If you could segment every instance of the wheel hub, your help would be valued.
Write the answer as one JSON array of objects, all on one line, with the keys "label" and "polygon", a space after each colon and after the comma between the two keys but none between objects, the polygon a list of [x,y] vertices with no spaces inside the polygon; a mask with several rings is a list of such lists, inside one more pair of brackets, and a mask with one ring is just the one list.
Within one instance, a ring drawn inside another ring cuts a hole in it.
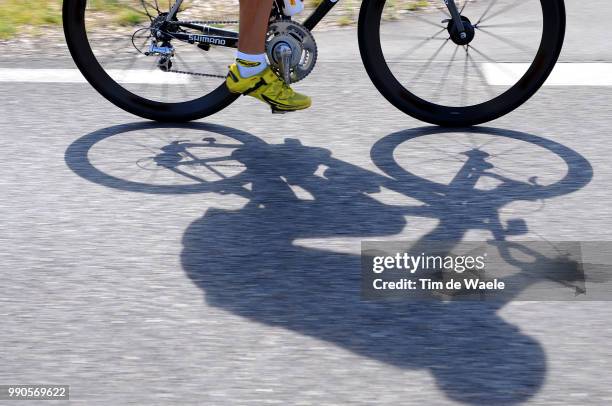
[{"label": "wheel hub", "polygon": [[167,17],[168,13],[160,13],[151,23],[150,30],[153,37],[161,41],[168,41],[172,38],[171,33],[178,32],[178,26],[176,23],[178,20],[176,16],[171,21],[167,21]]},{"label": "wheel hub", "polygon": [[463,46],[468,44],[474,39],[475,35],[475,31],[474,27],[469,19],[464,16],[460,16],[464,26],[464,32],[460,33],[452,19],[447,20],[447,30],[450,36],[450,38],[455,44]]}]

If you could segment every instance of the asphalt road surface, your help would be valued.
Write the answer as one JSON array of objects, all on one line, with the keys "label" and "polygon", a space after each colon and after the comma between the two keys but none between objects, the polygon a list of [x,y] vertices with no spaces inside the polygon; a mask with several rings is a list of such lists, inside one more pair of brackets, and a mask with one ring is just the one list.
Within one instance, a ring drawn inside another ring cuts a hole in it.
[{"label": "asphalt road surface", "polygon": [[[433,233],[450,240],[485,240],[522,222],[515,240],[604,241],[612,239],[610,110],[612,86],[547,86],[519,110],[476,131],[444,131],[428,127],[398,112],[375,91],[359,62],[355,30],[319,32],[320,62],[312,76],[298,87],[315,99],[310,111],[281,116],[271,115],[265,107],[244,98],[217,115],[190,126],[157,126],[118,110],[84,83],[0,83],[2,97],[0,175],[0,318],[0,384],[57,383],[71,385],[71,405],[147,404],[416,405],[486,404],[597,405],[611,404],[612,310],[608,302],[410,303],[366,303],[359,296],[360,241],[371,239],[414,241]],[[607,23],[612,13],[608,2],[568,2],[568,36],[561,62],[612,62]],[[462,191],[473,199],[455,200],[426,181],[449,184],[465,162],[465,151],[481,150],[489,154],[490,171],[517,181],[551,185],[571,175],[555,193],[540,197],[536,189],[508,190],[486,182],[468,187],[496,192],[483,195],[469,188]],[[3,52],[0,68],[74,68],[63,47],[51,47],[37,55]],[[387,173],[393,162],[412,175],[408,178]],[[214,145],[216,160],[198,161]],[[429,208],[426,215],[418,210],[425,202]]]}]

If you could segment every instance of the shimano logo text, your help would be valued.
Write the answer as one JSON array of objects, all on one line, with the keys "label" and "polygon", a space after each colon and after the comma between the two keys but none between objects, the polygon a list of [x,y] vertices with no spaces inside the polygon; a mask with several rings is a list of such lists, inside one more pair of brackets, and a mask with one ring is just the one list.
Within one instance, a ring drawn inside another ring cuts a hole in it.
[{"label": "shimano logo text", "polygon": [[191,41],[201,43],[206,43],[216,45],[226,45],[226,40],[221,38],[211,37],[200,35],[189,35],[189,41]]}]

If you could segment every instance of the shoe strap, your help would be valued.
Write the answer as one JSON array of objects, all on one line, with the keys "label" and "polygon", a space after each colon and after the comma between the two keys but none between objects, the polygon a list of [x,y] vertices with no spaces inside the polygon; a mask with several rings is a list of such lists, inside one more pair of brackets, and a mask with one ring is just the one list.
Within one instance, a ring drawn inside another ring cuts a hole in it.
[{"label": "shoe strap", "polygon": [[244,92],[243,91],[243,95],[247,95],[257,90],[262,86],[268,84],[262,76],[259,81],[252,87]]}]

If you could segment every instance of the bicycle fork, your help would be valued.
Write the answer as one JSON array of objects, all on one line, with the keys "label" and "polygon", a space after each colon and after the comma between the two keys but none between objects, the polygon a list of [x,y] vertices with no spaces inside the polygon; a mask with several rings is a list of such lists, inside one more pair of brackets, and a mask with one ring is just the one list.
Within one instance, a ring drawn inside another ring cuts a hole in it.
[{"label": "bicycle fork", "polygon": [[456,5],[454,0],[444,0],[445,4],[447,7],[451,15],[453,21],[461,39],[467,38],[467,33],[465,32],[465,28],[458,9]]}]

